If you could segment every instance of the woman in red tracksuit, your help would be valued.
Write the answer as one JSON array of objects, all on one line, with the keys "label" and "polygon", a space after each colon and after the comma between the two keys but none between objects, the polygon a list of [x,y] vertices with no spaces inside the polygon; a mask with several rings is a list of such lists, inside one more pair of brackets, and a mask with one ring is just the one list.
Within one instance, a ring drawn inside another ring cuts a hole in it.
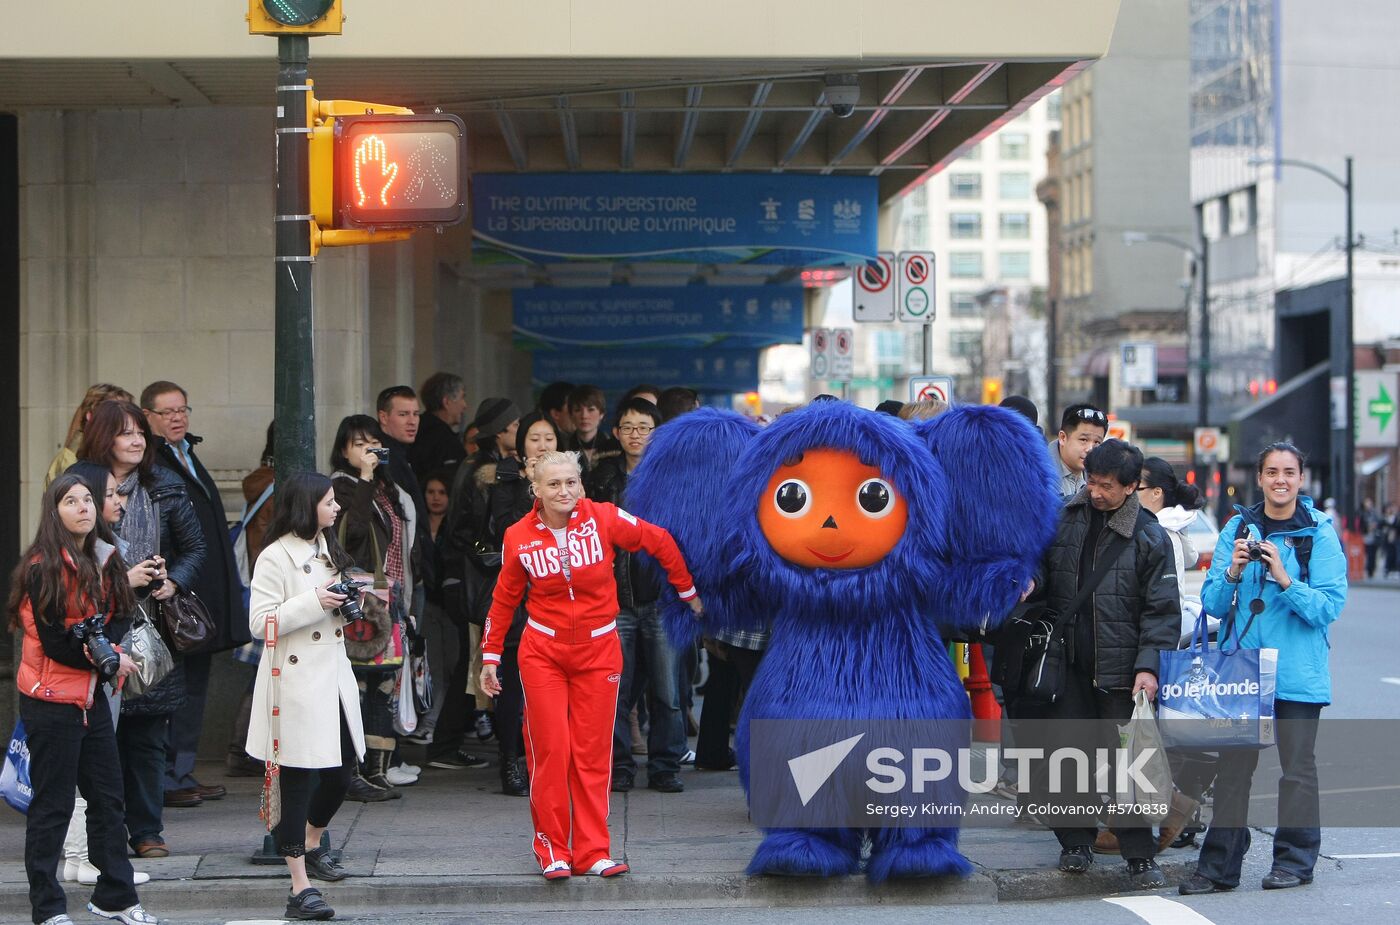
[{"label": "woman in red tracksuit", "polygon": [[491,697],[501,692],[496,672],[513,613],[528,588],[526,629],[519,647],[519,667],[525,698],[525,751],[531,775],[531,811],[534,827],[533,850],[547,880],[576,874],[608,877],[626,872],[629,866],[611,858],[607,824],[613,728],[622,656],[616,633],[617,594],[613,568],[614,546],[650,553],[665,568],[670,582],[697,615],[702,607],[678,547],[668,532],[610,504],[585,499],[576,453],[547,452],[536,461],[530,474],[537,502],[532,512],[505,531],[502,567],[485,626],[481,687]]}]

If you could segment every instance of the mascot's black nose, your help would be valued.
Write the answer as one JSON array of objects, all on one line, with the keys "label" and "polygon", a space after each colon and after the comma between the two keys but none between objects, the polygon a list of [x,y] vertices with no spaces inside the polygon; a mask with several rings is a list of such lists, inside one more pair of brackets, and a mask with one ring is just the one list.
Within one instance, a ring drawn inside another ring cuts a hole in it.
[{"label": "mascot's black nose", "polygon": [[828,517],[822,526],[823,529],[827,528],[838,529],[838,527],[834,517],[829,515]]}]

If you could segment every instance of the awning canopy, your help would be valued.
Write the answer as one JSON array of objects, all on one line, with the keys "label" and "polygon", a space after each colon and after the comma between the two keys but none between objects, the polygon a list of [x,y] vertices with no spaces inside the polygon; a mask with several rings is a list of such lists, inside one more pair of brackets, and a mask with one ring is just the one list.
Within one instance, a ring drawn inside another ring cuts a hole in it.
[{"label": "awning canopy", "polygon": [[[854,0],[842,4],[787,0],[720,0],[699,4],[656,3],[652,0],[551,0],[537,3],[347,0],[344,34],[311,39],[311,73],[318,97],[384,102],[456,113],[466,119],[473,171],[801,172],[878,177],[880,202],[904,194],[1108,50],[1120,0],[1079,0],[1071,17],[1057,4],[1028,4],[1019,0]],[[277,70],[275,40],[248,34],[237,4],[52,0],[8,9],[0,36],[0,110],[273,106]],[[831,105],[832,82],[853,84],[857,92],[847,118],[837,118]]]},{"label": "awning canopy", "polygon": [[1252,465],[1256,452],[1270,443],[1287,440],[1295,444],[1309,458],[1323,464],[1328,458],[1330,443],[1329,423],[1330,415],[1329,363],[1324,361],[1282,384],[1275,394],[1240,410],[1231,419],[1231,446],[1232,462],[1237,465]]}]

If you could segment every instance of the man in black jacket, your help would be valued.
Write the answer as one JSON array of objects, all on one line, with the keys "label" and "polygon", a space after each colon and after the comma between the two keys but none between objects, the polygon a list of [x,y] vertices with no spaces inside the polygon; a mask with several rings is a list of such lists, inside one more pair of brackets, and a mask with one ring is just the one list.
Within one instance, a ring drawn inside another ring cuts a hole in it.
[{"label": "man in black jacket", "polygon": [[[617,548],[614,564],[620,610],[617,619],[617,634],[624,655],[614,732],[612,790],[624,792],[633,788],[636,767],[632,754],[631,714],[636,702],[635,693],[646,692],[649,721],[647,740],[648,787],[666,793],[681,792],[685,788],[679,774],[681,761],[687,751],[684,721],[680,707],[676,658],[663,630],[658,605],[660,589],[654,569],[641,561],[639,556]],[[623,403],[613,435],[621,445],[621,454],[601,460],[586,480],[588,498],[622,505],[628,476],[640,462],[651,433],[662,421],[655,404],[640,397]]]},{"label": "man in black jacket", "polygon": [[198,519],[206,547],[206,557],[191,588],[214,619],[217,635],[215,646],[204,652],[183,657],[187,701],[171,718],[165,784],[165,806],[192,806],[204,800],[223,798],[227,791],[222,785],[204,785],[195,779],[193,772],[203,726],[212,655],[248,642],[251,638],[246,614],[241,611],[242,587],[228,531],[227,515],[218,487],[195,452],[202,438],[189,433],[190,409],[186,391],[176,383],[162,380],[149,384],[139,398],[151,429],[158,438],[156,457],[158,463],[180,476]]},{"label": "man in black jacket", "polygon": [[[1138,690],[1155,700],[1159,650],[1174,648],[1180,625],[1179,599],[1171,543],[1154,516],[1140,505],[1135,492],[1144,461],[1140,451],[1121,441],[1109,440],[1092,450],[1085,459],[1086,485],[1066,502],[1055,538],[1043,561],[1040,592],[1050,612],[1068,622],[1069,661],[1064,693],[1043,712],[1045,720],[1098,720],[1092,727],[1095,741],[1053,742],[1048,747],[1071,744],[1088,749],[1092,768],[1094,747],[1118,747],[1117,725],[1129,720]],[[1157,848],[1151,829],[1142,821],[1126,828],[1113,826],[1134,887],[1152,888],[1166,881],[1153,860]],[[1083,874],[1092,863],[1097,820],[1090,815],[1081,826],[1054,828],[1062,847],[1060,870]],[[1113,564],[1076,614],[1065,613],[1106,554]],[[1098,793],[1050,795],[1058,805],[1096,806]]]},{"label": "man in black jacket", "polygon": [[409,459],[420,486],[434,472],[450,472],[466,457],[466,451],[458,430],[462,423],[467,406],[464,381],[460,376],[445,372],[437,372],[424,381],[419,393],[424,409],[416,436],[408,452]]}]

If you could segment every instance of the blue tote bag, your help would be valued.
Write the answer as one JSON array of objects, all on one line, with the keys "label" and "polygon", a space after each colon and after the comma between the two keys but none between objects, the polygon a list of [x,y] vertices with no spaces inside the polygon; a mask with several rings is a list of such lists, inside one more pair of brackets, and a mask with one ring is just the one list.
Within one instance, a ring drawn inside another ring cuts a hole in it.
[{"label": "blue tote bag", "polygon": [[19,720],[7,747],[3,765],[0,769],[0,795],[8,805],[21,813],[26,813],[32,800],[32,791],[30,773],[30,757],[23,720]]},{"label": "blue tote bag", "polygon": [[1240,649],[1237,637],[1233,650],[1225,646],[1234,622],[1228,618],[1219,643],[1212,648],[1206,629],[1206,613],[1201,612],[1189,648],[1161,652],[1159,666],[1158,723],[1166,747],[1212,750],[1219,748],[1266,748],[1274,745],[1274,709],[1278,652],[1277,648]]}]

